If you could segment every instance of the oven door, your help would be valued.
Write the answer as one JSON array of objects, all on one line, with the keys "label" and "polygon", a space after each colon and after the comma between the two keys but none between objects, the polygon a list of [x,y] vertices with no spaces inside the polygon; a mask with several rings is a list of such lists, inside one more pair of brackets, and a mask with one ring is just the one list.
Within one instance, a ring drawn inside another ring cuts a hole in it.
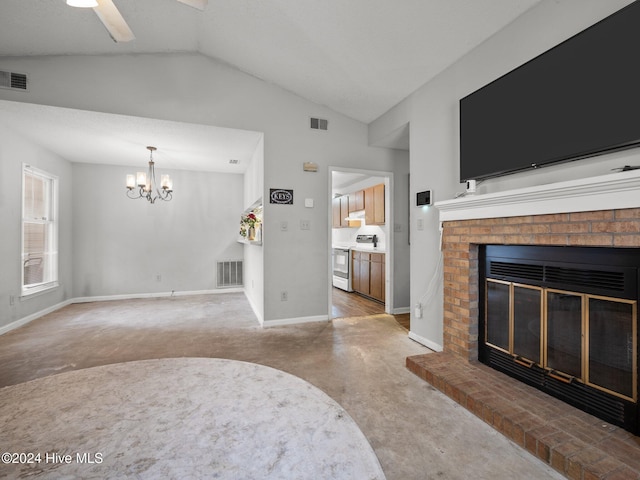
[{"label": "oven door", "polygon": [[350,268],[349,255],[350,250],[341,248],[333,248],[333,275],[344,278],[349,278],[349,272]]}]

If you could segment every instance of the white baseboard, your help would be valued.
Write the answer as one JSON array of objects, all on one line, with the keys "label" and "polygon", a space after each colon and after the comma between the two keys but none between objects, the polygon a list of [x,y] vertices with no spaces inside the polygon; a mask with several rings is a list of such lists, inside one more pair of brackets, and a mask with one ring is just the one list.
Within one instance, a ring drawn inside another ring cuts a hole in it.
[{"label": "white baseboard", "polygon": [[437,352],[442,352],[444,347],[430,340],[415,333],[410,331],[408,336],[411,339],[427,347],[428,348]]},{"label": "white baseboard", "polygon": [[265,328],[279,326],[291,325],[298,324],[314,322],[329,321],[328,315],[318,315],[316,316],[298,317],[292,318],[271,320],[262,322],[262,326]]},{"label": "white baseboard", "polygon": [[235,293],[244,293],[244,288],[226,288],[224,289],[205,290],[193,291],[177,291],[149,293],[123,294],[102,296],[78,297],[72,299],[71,303],[83,303],[101,301],[123,300],[149,298],[160,298],[176,296],[186,296],[212,294]]},{"label": "white baseboard", "polygon": [[80,303],[85,303],[101,301],[121,300],[147,298],[156,298],[176,296],[181,296],[211,294],[236,293],[244,293],[244,288],[226,288],[224,289],[194,291],[170,292],[130,294],[72,298],[22,318],[11,323],[0,327],[0,335],[27,324],[36,319],[60,309],[71,304]]},{"label": "white baseboard", "polygon": [[70,300],[66,300],[47,308],[22,318],[6,325],[0,327],[0,335],[1,335],[27,324],[45,315],[53,312],[71,304],[74,301]]}]

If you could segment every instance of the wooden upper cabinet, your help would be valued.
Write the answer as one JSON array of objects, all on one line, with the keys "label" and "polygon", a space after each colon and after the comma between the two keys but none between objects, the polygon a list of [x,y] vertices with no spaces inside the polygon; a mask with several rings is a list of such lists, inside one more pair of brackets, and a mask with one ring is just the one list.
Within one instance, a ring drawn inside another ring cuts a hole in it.
[{"label": "wooden upper cabinet", "polygon": [[349,222],[347,218],[349,214],[349,195],[344,195],[339,197],[340,201],[340,227],[349,227]]},{"label": "wooden upper cabinet", "polygon": [[364,192],[365,222],[368,225],[381,225],[385,224],[385,184],[379,184],[365,189]]},{"label": "wooden upper cabinet", "polygon": [[340,197],[332,199],[332,228],[341,228],[341,204]]},{"label": "wooden upper cabinet", "polygon": [[374,224],[385,224],[385,184],[380,184],[373,187],[374,201]]},{"label": "wooden upper cabinet", "polygon": [[332,227],[335,228],[350,227],[349,222],[347,218],[349,214],[349,195],[344,195],[332,199]]},{"label": "wooden upper cabinet", "polygon": [[364,190],[360,190],[353,193],[349,194],[349,213],[357,211],[364,210]]}]

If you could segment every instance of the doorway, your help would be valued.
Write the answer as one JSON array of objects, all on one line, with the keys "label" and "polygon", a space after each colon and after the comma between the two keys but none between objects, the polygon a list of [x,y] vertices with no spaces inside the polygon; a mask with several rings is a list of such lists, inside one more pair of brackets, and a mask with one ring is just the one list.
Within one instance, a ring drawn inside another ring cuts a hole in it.
[{"label": "doorway", "polygon": [[[330,262],[329,273],[330,282],[329,295],[329,311],[332,319],[347,317],[372,315],[392,312],[393,298],[393,237],[390,225],[393,225],[393,173],[333,167],[329,167],[330,192],[329,233]],[[346,279],[343,271],[345,261],[341,259],[340,271],[334,276],[336,250],[347,259],[348,273]],[[368,237],[361,243],[362,237]],[[348,250],[346,256],[343,250]]]}]

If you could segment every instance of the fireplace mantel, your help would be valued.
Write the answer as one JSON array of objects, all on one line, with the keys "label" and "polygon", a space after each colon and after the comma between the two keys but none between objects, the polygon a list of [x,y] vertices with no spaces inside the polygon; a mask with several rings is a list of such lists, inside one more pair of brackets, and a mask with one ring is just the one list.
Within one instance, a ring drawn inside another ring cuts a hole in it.
[{"label": "fireplace mantel", "polygon": [[486,194],[468,195],[457,199],[441,201],[434,204],[440,210],[440,221],[450,221],[472,219],[511,217],[516,216],[565,213],[617,209],[640,207],[640,169],[599,176]]}]

